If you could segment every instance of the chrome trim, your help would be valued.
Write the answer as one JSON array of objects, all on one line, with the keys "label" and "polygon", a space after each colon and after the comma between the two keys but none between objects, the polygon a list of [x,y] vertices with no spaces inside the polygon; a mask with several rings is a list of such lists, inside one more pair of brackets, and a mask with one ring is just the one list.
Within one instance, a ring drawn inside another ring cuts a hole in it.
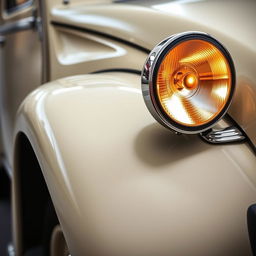
[{"label": "chrome trim", "polygon": [[240,129],[234,126],[230,126],[221,130],[210,130],[200,134],[200,135],[203,139],[209,143],[215,144],[228,143],[242,142],[243,141],[247,138],[246,137],[243,133],[243,132],[239,130]]},{"label": "chrome trim", "polygon": [[[193,35],[194,36],[203,36],[213,40],[217,43],[228,53],[228,52],[222,44],[208,34],[203,32],[194,31],[182,32],[184,33],[175,34],[167,38],[158,44],[150,53],[144,65],[142,72],[141,78],[142,94],[146,105],[149,111],[154,118],[161,124],[167,128],[177,133],[177,134],[181,133],[190,134],[197,134],[204,131],[208,130],[216,124],[226,113],[231,102],[231,100],[225,107],[225,109],[222,114],[207,126],[204,127],[197,130],[189,130],[189,128],[185,130],[179,128],[170,123],[170,121],[164,116],[163,112],[159,107],[157,103],[156,99],[154,95],[154,86],[153,82],[154,76],[154,71],[162,54],[170,44],[171,44],[185,36]],[[234,82],[235,80],[235,74],[232,74],[233,78]],[[235,82],[234,86],[235,88]]]},{"label": "chrome trim", "polygon": [[5,24],[0,26],[0,35],[3,36],[4,36],[21,31],[28,30],[36,27],[37,19],[34,17],[28,17],[17,21]]}]

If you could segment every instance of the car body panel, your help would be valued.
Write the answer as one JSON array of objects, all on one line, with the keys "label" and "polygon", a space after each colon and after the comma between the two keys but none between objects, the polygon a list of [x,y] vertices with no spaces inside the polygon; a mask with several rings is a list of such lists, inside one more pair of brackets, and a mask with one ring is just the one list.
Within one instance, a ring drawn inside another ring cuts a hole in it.
[{"label": "car body panel", "polygon": [[63,77],[79,74],[85,74],[102,70],[129,69],[135,70],[139,72],[141,70],[147,55],[147,53],[121,42],[99,35],[73,30],[69,28],[55,26],[52,30],[50,41],[50,61],[51,65],[50,80],[54,80]]},{"label": "car body panel", "polygon": [[[72,255],[116,255],[130,256],[143,255],[147,256],[182,255],[200,256],[233,255],[251,255],[246,223],[246,213],[248,206],[255,202],[256,191],[255,156],[247,143],[213,146],[202,141],[199,136],[176,135],[155,122],[144,105],[140,87],[140,79],[138,75],[118,72],[76,76],[55,81],[41,87],[27,97],[20,108],[17,119],[15,134],[23,133],[28,137],[37,156],[70,250]],[[14,181],[18,174],[14,171]]]},{"label": "car body panel", "polygon": [[[76,31],[63,27],[53,28],[45,17],[48,12],[48,2],[42,2],[38,11],[42,15],[45,28],[41,33],[49,33],[49,37],[44,34],[44,38],[40,41],[39,33],[35,28],[11,34],[6,36],[6,41],[1,50],[2,73],[1,80],[1,137],[3,146],[1,151],[4,155],[7,168],[12,170],[13,166],[12,162],[13,154],[13,133],[15,117],[19,106],[26,96],[44,82],[72,75],[95,72],[100,70],[117,69],[126,69],[141,70],[147,55],[148,54],[127,44],[97,35]],[[33,11],[37,6],[37,0],[31,5],[10,15],[3,11],[1,16],[3,23],[13,22],[34,15]],[[13,76],[13,69],[17,70]],[[1,5],[3,10],[5,8]]]},{"label": "car body panel", "polygon": [[50,20],[55,24],[68,24],[75,27],[105,33],[150,50],[161,41],[170,35],[186,31],[201,31],[210,34],[219,40],[228,50],[233,58],[236,69],[237,79],[237,89],[229,113],[236,121],[246,133],[254,145],[256,145],[256,138],[255,134],[256,126],[256,85],[255,81],[256,65],[256,51],[255,47],[256,35],[254,31],[255,18],[254,11],[256,7],[256,1],[246,0],[248,1],[183,1],[179,2],[175,1],[125,1],[125,3],[101,4],[94,4],[88,5],[76,3],[65,6],[56,5],[51,11]]},{"label": "car body panel", "polygon": [[[15,255],[23,254],[22,209],[20,190],[19,163],[16,153],[18,137],[22,133],[28,138],[37,157],[70,250],[72,255],[148,256],[183,255],[210,256],[233,255],[251,255],[246,219],[246,212],[249,206],[255,202],[256,191],[255,152],[247,141],[238,144],[216,145],[207,144],[198,136],[176,135],[156,123],[146,108],[141,93],[139,73],[150,50],[163,39],[173,34],[188,31],[202,31],[212,35],[227,47],[233,57],[237,72],[237,89],[229,113],[256,146],[256,91],[255,76],[256,58],[254,25],[255,21],[255,1],[150,1],[72,0],[66,5],[60,0],[32,1],[34,5],[8,16],[4,11],[3,0],[0,0],[0,24],[33,15],[36,8],[42,21],[42,32],[39,27],[11,35],[12,43],[1,49],[1,61],[8,71],[4,72],[17,85],[3,88],[5,98],[1,125],[4,130],[4,153],[13,173],[12,177]],[[235,123],[225,118],[216,125],[217,129]],[[25,63],[30,66],[31,78],[26,65],[15,68],[16,76],[12,76],[14,69],[11,63],[18,64]],[[20,106],[21,100],[41,83],[59,79],[42,86],[31,93]],[[19,106],[14,133],[12,122]],[[41,44],[42,52],[35,54],[34,47],[39,49]],[[93,73],[100,72],[95,74],[66,77],[72,75]],[[113,71],[109,73],[100,73],[104,70]],[[3,60],[2,55],[10,56]],[[37,42],[29,44],[32,39]],[[33,179],[27,178],[32,184]]]},{"label": "car body panel", "polygon": [[[254,0],[236,1],[229,0],[225,1],[218,0],[210,1],[191,0],[193,1],[177,1],[159,0],[151,1],[136,0],[134,1],[123,1],[123,3],[116,3],[108,4],[103,1],[93,2],[86,4],[83,2],[77,3],[72,1],[70,5],[64,6],[57,3],[51,6],[50,17],[51,22],[57,22],[82,27],[114,36],[149,49],[151,49],[162,40],[171,34],[194,30],[196,26],[201,30],[208,30],[214,33],[225,35],[226,37],[231,38],[255,52],[254,44],[256,35],[250,30],[255,22],[254,12],[256,4]],[[232,6],[232,14],[230,11]],[[239,35],[236,34],[239,30]]]}]

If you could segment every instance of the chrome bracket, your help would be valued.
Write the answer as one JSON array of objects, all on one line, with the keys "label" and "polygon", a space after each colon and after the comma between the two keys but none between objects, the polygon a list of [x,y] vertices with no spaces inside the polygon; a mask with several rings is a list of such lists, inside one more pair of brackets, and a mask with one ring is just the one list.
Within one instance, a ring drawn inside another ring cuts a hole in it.
[{"label": "chrome bracket", "polygon": [[241,130],[234,126],[231,126],[220,130],[215,130],[211,129],[205,132],[201,133],[200,134],[201,138],[209,143],[213,144],[217,144],[234,143],[245,141],[246,137]]}]

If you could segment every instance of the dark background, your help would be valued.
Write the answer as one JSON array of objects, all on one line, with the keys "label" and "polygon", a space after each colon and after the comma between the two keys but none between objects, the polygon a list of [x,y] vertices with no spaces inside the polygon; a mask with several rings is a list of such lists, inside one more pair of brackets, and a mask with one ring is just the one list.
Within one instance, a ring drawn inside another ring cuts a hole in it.
[{"label": "dark background", "polygon": [[10,242],[11,244],[11,216],[10,195],[10,180],[5,171],[3,168],[0,168],[0,256],[7,256],[7,247]]}]

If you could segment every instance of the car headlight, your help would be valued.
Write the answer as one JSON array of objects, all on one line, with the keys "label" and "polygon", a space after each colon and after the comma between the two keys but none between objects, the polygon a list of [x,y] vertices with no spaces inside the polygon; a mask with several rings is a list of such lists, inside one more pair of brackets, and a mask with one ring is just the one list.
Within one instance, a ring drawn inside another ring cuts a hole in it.
[{"label": "car headlight", "polygon": [[231,102],[235,87],[235,68],[231,57],[228,51],[215,39],[207,34],[200,32],[187,32],[174,35],[168,38],[156,46],[149,55],[144,67],[142,74],[142,89],[145,102],[150,112],[156,120],[166,127],[180,133],[194,134],[202,132],[208,129],[216,123],[226,112]]}]

